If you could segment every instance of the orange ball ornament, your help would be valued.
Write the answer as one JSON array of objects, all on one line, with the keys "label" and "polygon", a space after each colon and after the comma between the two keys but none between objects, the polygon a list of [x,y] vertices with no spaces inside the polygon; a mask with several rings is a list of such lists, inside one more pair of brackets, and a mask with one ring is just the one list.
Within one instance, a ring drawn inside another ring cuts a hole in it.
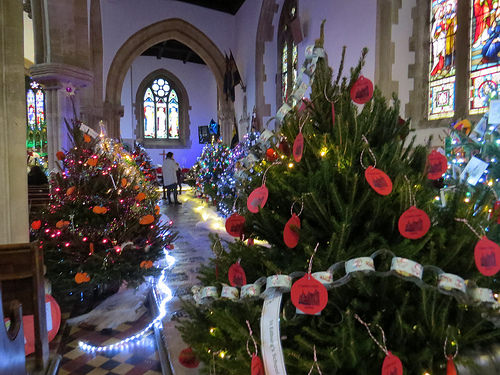
[{"label": "orange ball ornament", "polygon": [[139,222],[142,225],[148,225],[154,222],[155,219],[153,215],[146,215],[142,217],[141,218]]},{"label": "orange ball ornament", "polygon": [[90,277],[86,272],[84,273],[78,272],[75,276],[75,282],[78,284],[85,283],[90,281]]},{"label": "orange ball ornament", "polygon": [[66,195],[69,196],[73,194],[76,189],[76,187],[74,186],[70,187],[69,187],[66,192]]},{"label": "orange ball ornament", "polygon": [[160,207],[157,205],[155,205],[155,214],[158,215],[160,214]]},{"label": "orange ball ornament", "polygon": [[96,166],[98,161],[98,159],[93,157],[92,157],[87,160],[87,164],[91,166]]},{"label": "orange ball ornament", "polygon": [[146,194],[142,192],[141,192],[137,194],[135,198],[136,200],[136,201],[140,202],[144,200],[146,198]]},{"label": "orange ball ornament", "polygon": [[128,182],[126,178],[122,178],[121,181],[121,187],[124,188],[127,186]]},{"label": "orange ball ornament", "polygon": [[149,260],[145,260],[141,262],[140,265],[141,268],[148,269],[152,267],[153,266],[153,262]]},{"label": "orange ball ornament", "polygon": [[89,143],[91,142],[91,138],[88,134],[84,134],[83,137],[85,143]]},{"label": "orange ball ornament", "polygon": [[41,220],[36,220],[31,223],[31,227],[33,230],[37,230],[41,228]]},{"label": "orange ball ornament", "polygon": [[93,212],[97,214],[103,214],[107,213],[108,209],[106,207],[98,206],[94,206],[93,208]]},{"label": "orange ball ornament", "polygon": [[56,158],[61,161],[65,159],[65,153],[62,151],[58,151],[56,154]]}]

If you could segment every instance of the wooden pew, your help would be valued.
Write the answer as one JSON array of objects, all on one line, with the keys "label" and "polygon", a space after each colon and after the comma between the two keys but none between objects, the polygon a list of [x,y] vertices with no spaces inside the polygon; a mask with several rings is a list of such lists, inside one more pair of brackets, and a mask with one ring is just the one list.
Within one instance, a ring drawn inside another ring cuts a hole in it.
[{"label": "wooden pew", "polygon": [[[35,368],[39,370],[47,368],[49,355],[45,302],[45,293],[43,273],[43,253],[36,242],[29,243],[0,245],[0,282],[2,283],[3,295],[3,303],[4,307],[14,300],[18,300],[22,305],[24,315],[34,314],[35,338]],[[24,357],[24,338],[23,343],[22,353]],[[0,357],[3,358],[3,354],[0,352]]]},{"label": "wooden pew", "polygon": [[[26,375],[23,328],[22,319],[22,308],[18,301],[12,301],[10,304],[10,310],[5,316],[1,302],[0,305],[0,375]],[[7,331],[5,324],[3,324],[5,318],[10,317],[10,327]],[[0,302],[2,299],[1,283],[0,284]]]}]

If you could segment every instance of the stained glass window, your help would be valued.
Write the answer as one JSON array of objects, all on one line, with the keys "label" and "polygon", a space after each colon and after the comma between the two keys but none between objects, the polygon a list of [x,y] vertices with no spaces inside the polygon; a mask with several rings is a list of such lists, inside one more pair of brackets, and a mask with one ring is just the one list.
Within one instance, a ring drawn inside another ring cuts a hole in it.
[{"label": "stained glass window", "polygon": [[471,23],[470,62],[470,81],[469,108],[470,114],[476,114],[488,111],[490,99],[498,99],[498,86],[500,82],[500,7],[498,7],[498,1],[492,0],[473,0],[471,10]]},{"label": "stained glass window", "polygon": [[429,94],[428,116],[430,120],[453,117],[455,108],[455,57],[456,55],[455,42],[457,27],[457,18],[456,14],[457,0],[433,0],[431,7],[430,38]]},{"label": "stained glass window", "polygon": [[283,6],[280,18],[278,39],[279,50],[278,48],[279,64],[278,68],[280,72],[279,78],[280,80],[278,88],[280,89],[279,97],[278,97],[281,102],[286,102],[289,97],[297,79],[298,71],[298,61],[297,45],[293,38],[291,24],[297,16],[297,0],[286,0]]},{"label": "stained glass window", "polygon": [[156,78],[145,91],[143,104],[144,118],[144,137],[151,139],[179,139],[179,106],[177,94],[168,81],[164,78]]},{"label": "stained glass window", "polygon": [[27,128],[26,139],[26,147],[31,154],[36,154],[39,159],[36,163],[43,163],[43,159],[47,154],[47,132],[45,118],[46,118],[45,109],[45,92],[37,82],[33,81],[28,77],[26,77],[26,124]]}]

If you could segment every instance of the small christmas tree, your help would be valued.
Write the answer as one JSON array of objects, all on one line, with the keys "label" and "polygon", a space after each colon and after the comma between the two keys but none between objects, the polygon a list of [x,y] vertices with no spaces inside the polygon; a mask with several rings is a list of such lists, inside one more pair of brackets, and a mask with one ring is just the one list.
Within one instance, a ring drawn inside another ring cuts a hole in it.
[{"label": "small christmas tree", "polygon": [[[473,368],[475,364],[467,355],[468,349],[486,349],[500,337],[500,329],[491,322],[498,312],[487,307],[497,305],[490,290],[474,288],[474,285],[498,290],[497,279],[479,273],[473,254],[478,239],[474,233],[492,224],[482,196],[471,194],[469,203],[463,202],[466,189],[462,184],[452,191],[444,208],[435,198],[440,192],[428,177],[431,168],[427,149],[408,140],[409,124],[399,122],[399,102],[393,98],[391,107],[376,89],[372,98],[370,82],[360,75],[366,53],[364,50],[357,68],[352,69],[349,79],[341,78],[342,63],[334,81],[323,50],[323,32],[315,47],[307,50],[305,72],[311,74],[315,67],[310,99],[287,113],[286,106],[278,112],[282,118],[281,136],[294,143],[292,155],[284,154],[273,162],[264,161],[255,166],[251,181],[239,193],[237,212],[245,218],[244,226],[229,226],[231,230],[241,230],[245,237],[265,240],[269,246],[251,245],[241,241],[227,244],[227,251],[216,238],[213,246],[216,257],[202,271],[202,287],[216,286],[219,292],[235,274],[232,265],[242,266],[254,294],[263,280],[266,287],[266,303],[285,291],[273,325],[262,321],[263,301],[258,298],[241,298],[237,302],[231,293],[214,300],[212,288],[195,294],[195,299],[202,304],[185,304],[189,318],[180,322],[184,339],[206,364],[206,374],[215,368],[217,375],[250,374],[252,362],[248,351],[249,331],[246,324],[248,320],[265,356],[277,366],[281,347],[287,374],[307,374],[316,359],[323,373],[361,375],[379,374],[384,360],[400,359],[406,375],[452,373],[452,357],[460,349],[454,361]],[[305,271],[322,272],[312,291],[293,296],[293,290]],[[319,315],[301,313],[301,309],[326,303]],[[269,275],[289,275],[296,282],[292,288],[292,299],[287,292],[286,278]],[[493,261],[498,261],[498,245],[491,245]],[[280,279],[282,288],[271,292],[273,282]],[[402,374],[396,365],[383,374]],[[259,337],[259,325],[265,324],[266,338]],[[328,302],[317,284],[326,284]],[[300,92],[300,81],[293,93]],[[494,264],[488,261],[478,267]],[[485,299],[477,297],[484,291]]]},{"label": "small christmas tree", "polygon": [[43,249],[47,273],[56,295],[65,296],[92,289],[98,285],[127,282],[132,287],[143,281],[144,277],[156,275],[159,271],[152,265],[163,253],[163,249],[173,238],[168,226],[160,222],[160,208],[156,204],[160,197],[154,186],[147,180],[130,154],[123,149],[122,145],[106,137],[100,137],[76,120],[73,126],[68,126],[72,139],[72,146],[67,152],[59,151],[56,156],[62,163],[61,171],[51,175],[51,197],[48,210],[39,219],[32,222],[31,226]]},{"label": "small christmas tree", "polygon": [[151,159],[149,155],[142,145],[138,143],[136,143],[132,156],[137,165],[141,171],[144,175],[145,179],[154,185],[158,185],[157,170],[154,166]]}]

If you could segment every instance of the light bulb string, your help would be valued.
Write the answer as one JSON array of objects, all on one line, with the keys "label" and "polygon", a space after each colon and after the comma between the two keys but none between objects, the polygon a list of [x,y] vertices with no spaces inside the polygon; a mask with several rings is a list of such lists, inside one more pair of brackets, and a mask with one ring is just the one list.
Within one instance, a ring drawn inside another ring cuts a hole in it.
[{"label": "light bulb string", "polygon": [[[362,140],[365,142],[369,153],[373,160],[373,168],[375,168],[377,163],[377,161],[375,155],[371,149],[368,141],[364,134],[362,136]],[[363,161],[364,153],[365,152],[365,148],[364,148],[361,153],[360,156],[360,162],[361,166],[365,169],[369,168],[367,167],[366,167]]]},{"label": "light bulb string", "polygon": [[448,338],[447,336],[445,339],[443,350],[444,350],[444,357],[447,359],[455,359],[458,354],[458,343],[459,342],[455,341],[454,342],[456,346],[455,353],[453,354],[447,354],[447,350]]},{"label": "light bulb string", "polygon": [[258,353],[258,347],[255,338],[254,338],[252,329],[250,324],[248,320],[246,320],[246,324],[248,328],[250,336],[253,342],[255,351],[254,354],[251,353],[249,349],[249,340],[251,339],[247,339],[246,346],[246,347],[247,352],[252,359],[253,355],[257,355]]},{"label": "light bulb string", "polygon": [[[474,228],[468,221],[467,219],[463,218],[455,218],[455,221],[459,222],[463,222],[478,238],[478,239],[482,239],[482,237]],[[481,228],[483,232],[483,236],[487,235],[486,234],[483,228]]]},{"label": "light bulb string", "polygon": [[313,355],[314,361],[309,371],[308,375],[312,375],[311,374],[313,370],[315,366],[317,370],[320,375],[322,375],[322,373],[318,363],[317,358],[316,346],[314,344],[313,349]]},{"label": "light bulb string", "polygon": [[386,339],[385,334],[382,328],[377,324],[376,326],[380,329],[382,336],[383,344],[380,343],[373,335],[370,329],[368,324],[365,322],[355,313],[354,316],[362,325],[364,325],[369,334],[371,338],[387,356],[390,354],[387,348],[386,343]]}]

